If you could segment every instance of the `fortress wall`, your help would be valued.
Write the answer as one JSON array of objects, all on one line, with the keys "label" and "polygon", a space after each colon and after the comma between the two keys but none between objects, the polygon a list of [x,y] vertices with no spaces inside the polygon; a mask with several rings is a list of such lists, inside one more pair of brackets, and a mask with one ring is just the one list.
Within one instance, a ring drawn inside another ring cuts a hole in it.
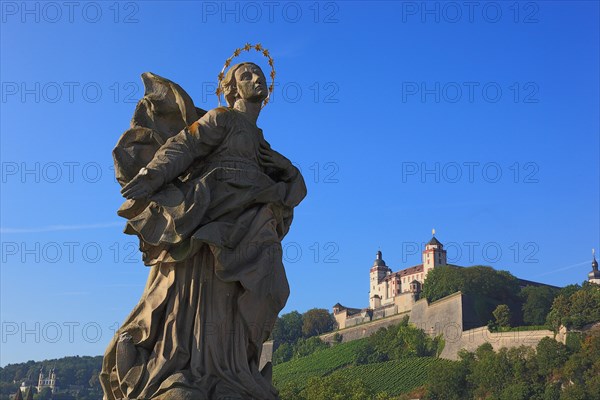
[{"label": "fortress wall", "polygon": [[[489,342],[496,351],[503,347],[511,348],[523,345],[527,346],[534,347],[545,337],[554,338],[554,333],[549,330],[544,330],[513,332],[490,332],[487,327],[480,327],[462,332],[456,337],[449,334],[445,337],[445,346],[440,356],[442,358],[453,360],[458,360],[458,351],[464,349],[473,352],[484,343]],[[343,334],[342,341],[346,342],[366,337],[376,332],[378,329],[399,323],[406,313],[395,317],[376,321],[366,324],[322,335],[319,337],[326,342],[333,342],[333,336],[337,333]],[[273,348],[273,341],[269,341],[264,343],[260,361],[261,370],[266,363],[272,360]],[[565,331],[558,334],[556,339],[564,343],[566,338]],[[600,324],[597,324],[596,329],[600,329]]]},{"label": "fortress wall", "polygon": [[440,356],[444,358],[455,359],[457,354],[460,349],[460,340],[463,329],[463,294],[458,292],[430,304],[424,299],[417,301],[413,307],[410,314],[410,322],[427,333],[432,336],[442,335],[446,344]]},{"label": "fortress wall", "polygon": [[424,299],[418,300],[414,305],[410,313],[410,322],[427,333],[435,335],[444,334],[444,336],[453,332],[462,332],[463,310],[463,296],[461,292],[458,292],[430,304]]},{"label": "fortress wall", "polygon": [[396,324],[397,324],[409,313],[401,313],[388,318],[376,320],[355,326],[349,327],[345,329],[334,331],[320,336],[321,340],[330,343],[334,341],[334,336],[338,334],[342,335],[342,342],[346,342],[363,338],[371,335],[381,328]]},{"label": "fortress wall", "polygon": [[554,332],[547,330],[524,331],[518,332],[490,332],[486,326],[463,331],[463,319],[469,317],[469,306],[468,297],[458,292],[430,304],[424,299],[417,301],[411,311],[410,322],[432,336],[443,335],[445,345],[440,357],[453,360],[458,359],[458,352],[462,349],[474,352],[481,344],[490,343],[496,351],[503,347],[518,347],[522,345],[535,347],[540,340],[545,337],[554,337]]},{"label": "fortress wall", "polygon": [[[397,324],[408,314],[410,322],[430,335],[435,336],[441,334],[446,342],[440,357],[452,360],[458,359],[458,352],[462,349],[473,351],[486,342],[491,344],[495,350],[505,347],[518,347],[522,345],[535,347],[540,340],[545,337],[554,338],[554,332],[547,330],[512,332],[490,332],[486,326],[463,331],[463,318],[469,318],[469,299],[460,292],[451,295],[430,304],[424,299],[418,300],[413,306],[411,310],[381,319],[370,321],[368,317],[356,317],[346,320],[346,328],[321,335],[321,340],[330,343],[334,341],[334,337],[337,333],[342,336],[342,342],[347,342],[367,337],[371,335],[381,328]],[[265,342],[261,359],[261,364],[272,359],[273,342]],[[562,332],[555,338],[564,343],[566,334]]]},{"label": "fortress wall", "polygon": [[384,318],[395,315],[398,313],[397,306],[393,303],[391,303],[378,309],[374,311],[373,312],[372,319],[370,320],[375,320]]},{"label": "fortress wall", "polygon": [[347,310],[344,310],[334,315],[334,316],[337,326],[338,329],[344,329],[346,326],[347,314]]},{"label": "fortress wall", "polygon": [[413,293],[407,292],[405,292],[400,294],[395,297],[395,302],[397,309],[398,312],[406,312],[411,310],[415,302]]},{"label": "fortress wall", "polygon": [[[409,321],[419,328],[424,330],[426,333],[434,335],[443,334],[446,342],[455,341],[459,338],[462,331],[462,301],[463,295],[459,292],[430,304],[424,299],[417,301],[413,306],[411,310],[381,319],[376,319],[376,313],[373,317],[373,321],[368,322],[368,318],[354,318],[346,320],[346,328],[325,334],[319,337],[326,342],[333,342],[333,338],[336,333],[342,335],[342,342],[346,342],[363,338],[371,335],[381,328],[400,323],[403,317],[409,315]],[[411,296],[403,296],[408,303]],[[390,307],[390,312],[397,307]]]},{"label": "fortress wall", "polygon": [[450,343],[448,341],[440,357],[454,360],[458,359],[458,352],[461,348],[470,351],[474,351],[480,346],[485,343],[490,343],[496,351],[503,347],[509,348],[522,346],[522,345],[534,347],[538,344],[540,340],[546,337],[554,338],[554,333],[549,330],[545,330],[502,332],[490,332],[486,326],[464,331],[460,336]]},{"label": "fortress wall", "polygon": [[346,328],[354,326],[368,322],[371,320],[369,316],[364,316],[357,315],[359,316],[347,318],[345,324],[345,328]]},{"label": "fortress wall", "polygon": [[395,306],[391,307],[389,307],[384,310],[384,316],[383,318],[389,317],[397,314],[398,312],[397,307]]}]

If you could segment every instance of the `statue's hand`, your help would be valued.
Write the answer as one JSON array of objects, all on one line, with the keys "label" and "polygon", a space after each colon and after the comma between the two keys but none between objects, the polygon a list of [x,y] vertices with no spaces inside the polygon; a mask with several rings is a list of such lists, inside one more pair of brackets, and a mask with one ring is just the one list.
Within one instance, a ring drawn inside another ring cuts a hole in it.
[{"label": "statue's hand", "polygon": [[278,153],[273,151],[268,152],[261,148],[259,151],[260,155],[261,162],[264,167],[284,172],[284,175],[290,175],[293,169],[291,162],[286,158]]},{"label": "statue's hand", "polygon": [[148,197],[163,185],[164,180],[159,171],[142,168],[138,174],[122,188],[121,193],[125,198],[134,200]]},{"label": "statue's hand", "polygon": [[131,342],[133,338],[129,333],[130,332],[124,332],[119,335],[119,342]]}]

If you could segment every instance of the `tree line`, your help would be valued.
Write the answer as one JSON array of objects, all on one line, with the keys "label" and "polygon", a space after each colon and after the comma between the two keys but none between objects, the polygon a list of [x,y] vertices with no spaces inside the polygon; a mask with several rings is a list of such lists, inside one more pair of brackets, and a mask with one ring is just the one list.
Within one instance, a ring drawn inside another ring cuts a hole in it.
[{"label": "tree line", "polygon": [[271,337],[274,342],[274,350],[272,361],[274,365],[311,354],[320,349],[327,348],[329,345],[320,340],[317,336],[332,331],[335,325],[335,320],[332,314],[325,309],[317,308],[313,308],[302,314],[296,311],[281,315],[276,322]]},{"label": "tree line", "polygon": [[433,370],[429,379],[427,400],[455,400],[478,399],[505,400],[596,400],[600,398],[600,331],[596,330],[582,336],[576,335],[565,345],[551,338],[543,338],[535,348],[523,346],[509,349],[503,348],[496,353],[488,342],[473,352],[460,351],[460,360],[445,368]]},{"label": "tree line", "polygon": [[11,400],[23,381],[37,387],[39,372],[43,368],[45,374],[49,373],[50,368],[54,368],[58,383],[57,384],[61,390],[59,394],[52,394],[48,389],[34,395],[34,400],[60,399],[69,400],[75,399],[82,400],[97,400],[102,398],[102,391],[99,383],[98,376],[101,368],[102,356],[75,356],[58,359],[39,361],[28,361],[24,363],[10,364],[0,368],[0,400]]}]

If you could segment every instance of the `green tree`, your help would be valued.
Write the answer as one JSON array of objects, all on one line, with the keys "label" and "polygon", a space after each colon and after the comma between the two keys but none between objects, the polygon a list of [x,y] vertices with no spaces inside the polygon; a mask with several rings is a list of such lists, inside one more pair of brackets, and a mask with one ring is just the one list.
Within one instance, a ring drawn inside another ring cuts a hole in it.
[{"label": "green tree", "polygon": [[578,329],[589,323],[593,322],[600,321],[600,286],[584,285],[581,290],[574,293],[570,296],[570,313],[567,321],[568,325]]},{"label": "green tree", "polygon": [[298,340],[293,347],[293,358],[299,358],[304,357],[313,353],[319,350],[329,348],[329,344],[324,342],[318,337],[310,337],[310,338]]},{"label": "green tree", "polygon": [[492,349],[491,352],[487,346],[483,345],[477,350],[477,362],[474,364],[472,372],[467,379],[474,387],[474,397],[481,398],[498,397],[504,387],[512,379],[512,373],[508,359],[505,352],[495,353]]},{"label": "green tree", "polygon": [[273,352],[272,360],[273,366],[291,360],[294,354],[294,344],[284,342],[278,346],[274,353]]},{"label": "green tree", "polygon": [[582,356],[580,359],[580,367],[578,372],[583,376],[581,380],[585,388],[589,398],[597,398],[600,387],[600,331],[596,330],[588,334],[584,341],[583,341],[580,353]]},{"label": "green tree", "polygon": [[285,343],[281,344],[274,353],[272,359],[274,365],[275,365],[295,359],[307,356],[319,350],[329,348],[329,344],[323,341],[318,337],[313,337],[305,339],[303,337],[293,344]]},{"label": "green tree", "polygon": [[379,348],[378,350],[370,339],[366,341],[362,342],[355,352],[354,357],[354,364],[357,365],[375,363],[387,361],[389,360],[389,356],[386,352],[382,352]]},{"label": "green tree", "polygon": [[537,358],[536,356],[537,366],[540,374],[546,376],[550,375],[553,371],[557,371],[564,365],[568,358],[568,354],[566,346],[551,338],[545,337],[537,344],[536,349]]},{"label": "green tree", "polygon": [[276,344],[287,343],[294,344],[302,335],[303,317],[298,311],[293,311],[283,315],[277,319],[272,333],[272,337]]},{"label": "green tree", "polygon": [[34,396],[34,400],[50,400],[52,397],[52,390],[48,387],[44,387],[40,392],[35,394]]},{"label": "green tree", "polygon": [[423,296],[431,302],[460,291],[469,297],[469,301],[465,304],[469,307],[468,313],[471,317],[469,322],[475,326],[483,324],[492,318],[492,312],[497,305],[506,304],[513,310],[515,321],[519,321],[522,304],[519,281],[512,275],[505,271],[497,271],[490,267],[482,266],[476,266],[465,268],[461,268],[453,266],[440,266],[429,272],[423,286]]},{"label": "green tree", "polygon": [[563,389],[560,396],[560,400],[593,400],[588,397],[583,387],[579,385],[572,385],[574,384],[568,386]]},{"label": "green tree", "polygon": [[560,328],[560,326],[567,321],[563,321],[569,313],[570,305],[569,297],[568,297],[560,293],[554,300],[550,311],[547,316],[547,323],[556,333]]},{"label": "green tree", "polygon": [[430,371],[429,380],[429,391],[427,397],[428,400],[460,400],[467,399],[472,397],[469,383],[466,379],[470,372],[469,368],[470,364],[469,360],[464,359],[459,362],[451,364],[443,368],[435,368]]},{"label": "green tree", "polygon": [[510,326],[511,315],[509,307],[505,304],[499,304],[493,312],[493,315],[495,319],[496,324],[501,328],[511,327]]},{"label": "green tree", "polygon": [[574,293],[580,290],[581,290],[582,286],[578,284],[571,284],[564,287],[559,290],[559,295],[562,295],[568,298]]},{"label": "green tree", "polygon": [[302,325],[302,333],[305,337],[309,337],[318,335],[332,331],[334,326],[334,318],[326,309],[314,308],[309,310],[302,315],[303,324]]},{"label": "green tree", "polygon": [[376,332],[361,343],[359,348],[356,350],[354,361],[355,365],[380,362],[408,357],[434,356],[440,353],[444,344],[441,337],[432,338],[425,334],[424,331],[408,324],[408,318],[404,317],[399,324],[381,328]]},{"label": "green tree", "polygon": [[546,321],[546,317],[552,306],[554,299],[558,293],[558,290],[545,286],[526,286],[521,291],[521,295],[524,301],[522,308],[523,314],[523,322],[528,325],[543,325]]},{"label": "green tree", "polygon": [[423,295],[431,302],[459,291],[465,294],[473,294],[485,296],[507,303],[517,300],[520,289],[518,280],[508,272],[504,271],[499,271],[487,266],[474,266],[466,268],[462,268],[451,266],[440,266],[429,272],[424,283],[423,290]]},{"label": "green tree", "polygon": [[433,302],[456,292],[464,290],[464,278],[462,277],[458,268],[450,266],[440,266],[429,271],[424,282],[422,295],[430,302]]},{"label": "green tree", "polygon": [[579,329],[589,323],[595,322],[600,320],[600,286],[586,283],[581,288],[571,293],[568,297],[563,294],[559,294],[555,299],[547,318],[548,323],[556,332],[562,324],[563,325],[572,328]]},{"label": "green tree", "polygon": [[573,351],[552,339],[546,338],[539,342],[535,350],[527,346],[507,349],[503,348],[496,353],[488,342],[472,353],[463,350],[459,352],[460,361],[452,365],[444,371],[433,371],[428,383],[428,400],[447,399],[479,399],[502,400],[524,399],[533,400],[596,400],[600,391],[600,331],[581,332],[584,336],[580,347]]},{"label": "green tree", "polygon": [[513,383],[506,386],[502,391],[499,398],[501,400],[531,400],[531,392],[530,388],[527,384],[523,382]]},{"label": "green tree", "polygon": [[279,395],[281,399],[288,400],[306,400],[303,394],[303,391],[299,382],[289,382],[279,388]]},{"label": "green tree", "polygon": [[548,382],[545,387],[544,391],[541,397],[542,399],[543,400],[560,400],[561,384],[560,382]]}]

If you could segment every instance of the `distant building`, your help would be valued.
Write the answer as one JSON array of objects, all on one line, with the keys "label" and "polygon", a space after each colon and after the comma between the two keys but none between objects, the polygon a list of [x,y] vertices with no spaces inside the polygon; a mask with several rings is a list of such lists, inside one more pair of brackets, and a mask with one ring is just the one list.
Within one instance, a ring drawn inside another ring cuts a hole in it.
[{"label": "distant building", "polygon": [[56,376],[54,368],[51,368],[48,375],[45,375],[42,367],[39,374],[38,381],[37,389],[38,393],[43,389],[47,387],[51,389],[53,393],[57,392],[59,388],[58,387]]},{"label": "distant building", "polygon": [[594,283],[600,285],[600,272],[598,268],[598,263],[596,259],[595,258],[595,249],[592,249],[593,260],[592,261],[592,270],[588,275],[588,280],[590,283]]}]

